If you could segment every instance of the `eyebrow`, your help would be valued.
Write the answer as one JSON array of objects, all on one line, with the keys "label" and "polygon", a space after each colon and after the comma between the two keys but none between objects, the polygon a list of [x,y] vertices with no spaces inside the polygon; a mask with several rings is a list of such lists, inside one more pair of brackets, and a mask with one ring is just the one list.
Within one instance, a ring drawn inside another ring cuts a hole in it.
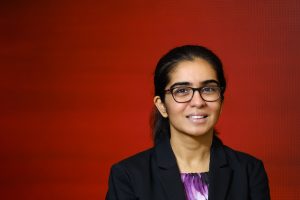
[{"label": "eyebrow", "polygon": [[[173,84],[169,87],[172,88],[173,88],[177,86],[189,86],[192,84],[189,82],[177,82]],[[206,80],[200,83],[203,85],[207,85],[211,83],[217,83],[215,84],[219,85],[219,82],[213,79],[209,80]]]}]

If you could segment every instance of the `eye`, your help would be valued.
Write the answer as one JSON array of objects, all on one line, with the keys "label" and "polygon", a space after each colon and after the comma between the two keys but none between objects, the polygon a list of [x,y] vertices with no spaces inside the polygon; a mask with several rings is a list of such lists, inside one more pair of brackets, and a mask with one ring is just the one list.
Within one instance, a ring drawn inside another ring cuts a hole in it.
[{"label": "eye", "polygon": [[181,87],[177,88],[174,88],[173,90],[173,94],[176,95],[186,95],[190,93],[191,92],[191,88],[185,87]]},{"label": "eye", "polygon": [[212,93],[218,92],[218,87],[213,86],[210,86],[202,88],[202,93],[207,93],[205,94]]}]

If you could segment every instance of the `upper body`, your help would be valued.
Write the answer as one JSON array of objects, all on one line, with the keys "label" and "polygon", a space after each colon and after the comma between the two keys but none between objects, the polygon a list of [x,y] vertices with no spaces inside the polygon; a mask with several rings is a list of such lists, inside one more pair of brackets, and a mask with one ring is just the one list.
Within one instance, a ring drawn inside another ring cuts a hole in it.
[{"label": "upper body", "polygon": [[214,53],[205,47],[193,45],[187,45],[180,47],[174,48],[160,59],[155,69],[154,80],[155,95],[153,99],[155,105],[153,119],[154,148],[146,151],[116,164],[112,168],[107,196],[107,200],[128,200],[132,199],[147,200],[161,200],[165,199],[174,200],[200,200],[209,198],[209,200],[269,200],[268,180],[262,162],[246,154],[235,151],[223,145],[220,140],[215,137],[215,126],[221,113],[224,102],[224,94],[226,87],[226,82],[221,61]]},{"label": "upper body", "polygon": [[[109,189],[107,193],[106,200],[186,200],[185,188],[180,177],[180,172],[176,162],[175,156],[173,152],[169,141],[165,140],[154,147],[150,149],[135,155],[112,166],[109,182]],[[236,151],[226,146],[215,136],[213,142],[211,149],[209,172],[209,187],[208,194],[209,200],[269,200],[270,196],[267,176],[261,161],[247,154]]]}]

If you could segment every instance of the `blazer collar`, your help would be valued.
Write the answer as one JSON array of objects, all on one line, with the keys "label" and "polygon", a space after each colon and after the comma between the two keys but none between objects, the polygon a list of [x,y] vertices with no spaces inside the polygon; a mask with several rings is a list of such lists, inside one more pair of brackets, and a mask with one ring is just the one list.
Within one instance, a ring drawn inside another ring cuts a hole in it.
[{"label": "blazer collar", "polygon": [[172,150],[171,145],[169,139],[165,139],[161,141],[155,146],[155,150],[157,158],[158,166],[164,169],[167,169],[172,167],[177,166],[177,164],[175,156]]},{"label": "blazer collar", "polygon": [[[155,147],[155,152],[159,169],[160,179],[167,195],[169,200],[185,200],[185,192],[183,184],[181,180],[180,173],[176,160],[175,156],[172,150],[169,139],[161,140]],[[211,149],[211,153],[209,171],[209,200],[224,200],[226,197],[232,174],[232,170],[229,168],[227,158],[223,146],[222,141],[216,136],[214,136]]]},{"label": "blazer collar", "polygon": [[169,139],[165,139],[161,141],[160,142],[160,143],[155,146],[155,152],[157,160],[159,170],[158,171],[160,180],[162,184],[163,188],[168,200],[184,200],[186,199],[185,194],[185,192],[183,184],[181,180],[180,172],[178,166],[176,162],[176,159],[171,147]]},{"label": "blazer collar", "polygon": [[224,147],[221,140],[216,136],[214,136],[213,143],[211,149],[211,153],[209,171],[209,200],[222,200],[226,199],[227,194],[231,179],[232,175],[232,170],[229,166],[226,154],[224,150]]}]

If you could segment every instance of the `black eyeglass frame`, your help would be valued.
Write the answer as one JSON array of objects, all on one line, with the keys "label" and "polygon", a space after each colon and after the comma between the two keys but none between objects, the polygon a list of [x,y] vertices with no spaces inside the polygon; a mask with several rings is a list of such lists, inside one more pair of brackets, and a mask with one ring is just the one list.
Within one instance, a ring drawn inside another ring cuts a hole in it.
[{"label": "black eyeglass frame", "polygon": [[[193,89],[192,90],[193,92],[191,98],[189,100],[182,102],[180,100],[180,102],[175,99],[173,92],[174,89],[178,89],[178,87],[174,87],[169,89],[164,90],[166,94],[167,93],[171,93],[172,96],[175,102],[180,103],[185,103],[190,102],[193,98],[195,91],[198,91],[200,95],[201,98],[206,102],[214,102],[220,99],[222,96],[223,87],[217,86],[205,86],[197,88],[189,87],[190,86],[185,86],[185,88]],[[219,91],[219,96],[216,100],[210,101],[205,100],[202,96],[202,92],[201,91],[206,88],[218,88],[220,92]]]}]

